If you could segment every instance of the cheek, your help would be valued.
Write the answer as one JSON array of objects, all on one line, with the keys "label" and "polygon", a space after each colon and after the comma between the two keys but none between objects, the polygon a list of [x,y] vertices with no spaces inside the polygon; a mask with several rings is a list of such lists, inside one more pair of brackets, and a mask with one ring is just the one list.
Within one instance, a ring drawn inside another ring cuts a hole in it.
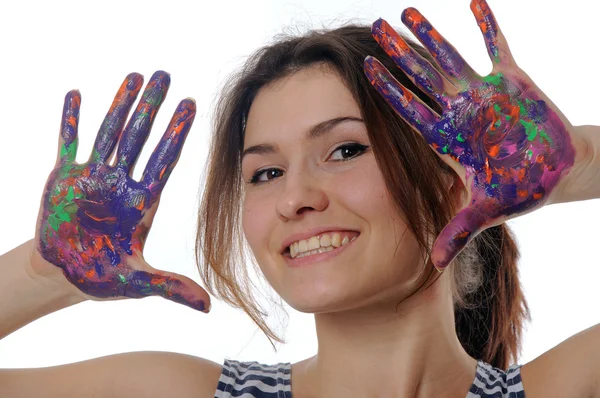
[{"label": "cheek", "polygon": [[365,163],[363,167],[355,169],[342,178],[332,181],[332,190],[340,198],[341,198],[350,211],[369,223],[378,223],[382,220],[389,221],[391,208],[391,204],[383,176],[378,168],[374,158]]},{"label": "cheek", "polygon": [[397,270],[403,269],[402,265],[420,261],[421,257],[421,250],[414,235],[408,229],[404,214],[399,213],[390,194],[389,194],[382,174],[374,161],[369,163],[358,173],[354,173],[352,180],[346,181],[345,187],[338,188],[345,191],[343,195],[346,204],[352,212],[360,217],[366,222],[370,239],[370,253],[376,261],[381,262],[381,267],[385,268],[392,267]]},{"label": "cheek", "polygon": [[260,247],[264,246],[264,242],[268,241],[269,225],[270,220],[267,216],[270,208],[272,212],[274,204],[269,202],[267,198],[256,198],[250,195],[245,198],[243,205],[242,222],[243,232],[252,250],[257,258],[260,256]]}]

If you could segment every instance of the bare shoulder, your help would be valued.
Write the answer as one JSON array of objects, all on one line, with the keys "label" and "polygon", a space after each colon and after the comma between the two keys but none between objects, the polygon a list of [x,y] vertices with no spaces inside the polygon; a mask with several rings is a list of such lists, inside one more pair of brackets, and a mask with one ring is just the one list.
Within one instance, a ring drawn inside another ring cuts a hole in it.
[{"label": "bare shoulder", "polygon": [[527,398],[550,397],[567,397],[600,398],[600,323],[574,335],[535,359],[521,367],[521,377]]},{"label": "bare shoulder", "polygon": [[3,392],[10,393],[10,397],[27,397],[36,396],[70,398],[86,396],[118,398],[123,397],[134,397],[161,398],[166,396],[187,397],[195,397],[214,396],[221,371],[221,366],[209,360],[189,355],[166,352],[133,352],[107,356],[70,364],[36,369],[0,369],[0,382]]},{"label": "bare shoulder", "polygon": [[[165,352],[139,352],[121,355],[129,355],[128,359],[119,362],[120,371],[115,380],[119,386],[120,396],[125,397],[140,396],[161,398],[166,396],[187,397],[195,397],[214,396],[221,372],[221,365],[206,359],[184,354]],[[132,385],[131,366],[138,367],[143,370],[135,373],[137,385]]]}]

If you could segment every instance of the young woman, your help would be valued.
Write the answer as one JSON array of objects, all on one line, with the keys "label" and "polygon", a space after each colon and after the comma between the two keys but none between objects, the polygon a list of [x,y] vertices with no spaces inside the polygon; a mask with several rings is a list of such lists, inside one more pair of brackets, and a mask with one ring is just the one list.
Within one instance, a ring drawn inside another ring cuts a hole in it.
[{"label": "young woman", "polygon": [[[526,365],[513,364],[519,353],[522,325],[529,312],[518,281],[517,249],[505,221],[548,204],[600,197],[598,180],[600,137],[596,128],[575,128],[517,66],[485,0],[474,0],[471,7],[484,35],[495,68],[487,77],[478,76],[416,9],[406,9],[402,19],[426,48],[400,37],[381,19],[371,27],[349,26],[280,41],[257,52],[219,99],[198,233],[198,254],[207,291],[246,311],[271,339],[279,340],[265,322],[248,289],[244,255],[246,242],[270,286],[294,309],[315,314],[319,353],[298,363],[261,364],[226,360],[223,365],[199,358],[169,353],[129,353],[51,368],[0,371],[0,391],[12,397],[151,396],[336,397],[548,397],[600,397],[600,328],[589,328]],[[35,238],[0,257],[2,303],[0,336],[6,335],[38,317],[82,301],[158,295],[208,313],[209,294],[187,278],[151,268],[143,259],[142,251],[165,183],[176,162],[196,111],[192,100],[183,100],[138,183],[131,178],[132,170],[169,83],[167,73],[155,73],[126,128],[125,119],[142,85],[141,76],[132,73],[122,85],[97,138],[89,163],[75,164],[79,94],[73,91],[66,96],[57,166],[50,175],[41,204]],[[108,163],[118,142],[115,164]]]}]

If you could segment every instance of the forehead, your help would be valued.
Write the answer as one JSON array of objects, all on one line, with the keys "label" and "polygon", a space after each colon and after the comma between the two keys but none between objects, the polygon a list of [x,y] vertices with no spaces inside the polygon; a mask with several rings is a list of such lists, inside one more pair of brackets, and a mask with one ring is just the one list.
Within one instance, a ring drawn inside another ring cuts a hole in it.
[{"label": "forehead", "polygon": [[337,117],[352,116],[361,118],[360,110],[352,95],[337,73],[324,66],[314,66],[301,70],[274,82],[260,89],[251,106],[247,120],[245,138],[245,146],[268,140],[275,141],[305,133],[311,127],[321,122]]}]

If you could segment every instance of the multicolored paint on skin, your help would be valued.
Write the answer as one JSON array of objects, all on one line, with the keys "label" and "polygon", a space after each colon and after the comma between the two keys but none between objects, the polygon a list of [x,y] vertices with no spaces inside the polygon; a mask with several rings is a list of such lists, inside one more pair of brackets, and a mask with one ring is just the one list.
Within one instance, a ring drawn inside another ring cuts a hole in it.
[{"label": "multicolored paint on skin", "polygon": [[[142,85],[142,75],[132,74],[127,77],[119,90],[100,130],[90,159],[95,160],[76,165],[77,131],[80,97],[78,92],[72,91],[66,95],[61,128],[61,147],[57,167],[51,172],[45,190],[39,224],[38,250],[47,261],[60,267],[68,280],[87,295],[102,298],[121,296],[135,298],[157,295],[207,313],[210,300],[205,291],[187,278],[151,269],[143,266],[142,251],[151,223],[145,215],[149,210],[156,211],[155,207],[170,174],[176,163],[195,115],[195,102],[191,99],[183,100],[179,105],[166,131],[150,158],[140,182],[133,180],[129,174],[149,133],[151,125],[168,89],[170,76],[164,72],[158,72],[153,75],[135,112],[121,136],[121,131],[131,107]],[[120,137],[116,166],[106,163]]]},{"label": "multicolored paint on skin", "polygon": [[447,103],[448,97],[446,92],[444,79],[433,65],[423,58],[418,55],[398,34],[386,21],[380,18],[373,23],[372,30],[380,45],[406,73],[410,73],[410,77],[415,80],[424,91],[433,98],[442,103]]},{"label": "multicolored paint on skin", "polygon": [[[440,67],[455,79],[464,79],[459,82],[449,81],[466,87],[454,95],[448,95],[443,85],[436,83],[441,79],[416,52],[407,50],[408,45],[384,20],[375,21],[372,34],[382,47],[418,87],[438,101],[443,110],[440,116],[398,82],[380,62],[372,57],[367,57],[364,64],[365,72],[371,82],[403,119],[413,126],[440,155],[448,155],[465,168],[467,188],[471,195],[471,202],[443,229],[432,248],[431,261],[438,270],[443,270],[472,238],[487,228],[540,207],[547,201],[550,193],[574,163],[575,153],[569,132],[557,114],[544,100],[541,91],[513,65],[498,72],[484,77],[474,74],[464,81],[465,70],[472,70],[456,52],[447,57],[451,47],[443,42],[433,28],[415,15],[416,10],[412,9],[408,27],[423,38],[423,42],[437,44],[428,46]],[[492,57],[509,60],[508,46],[495,41],[496,35],[487,33],[497,25],[485,1],[477,0],[473,11],[483,10],[487,23],[482,29]]]},{"label": "multicolored paint on skin", "polygon": [[485,1],[475,0],[471,2],[470,7],[476,19],[481,31],[484,36],[488,51],[488,53],[493,62],[499,63],[501,61],[499,55],[498,42],[499,30],[491,10]]},{"label": "multicolored paint on skin", "polygon": [[444,38],[416,8],[408,8],[403,11],[401,18],[403,22],[415,35],[419,40],[432,55],[438,64],[445,72],[450,77],[456,79],[460,86],[466,86],[468,81],[476,74],[473,70],[462,58],[453,46],[448,42]]},{"label": "multicolored paint on skin", "polygon": [[119,147],[117,153],[117,164],[129,172],[130,168],[134,165],[148,136],[148,133],[152,126],[155,116],[167,94],[170,83],[170,76],[164,72],[156,72],[150,80],[134,113],[128,123],[125,133],[119,142]]},{"label": "multicolored paint on skin", "polygon": [[97,135],[92,155],[88,161],[93,163],[102,162],[107,162],[109,157],[113,152],[114,148],[126,122],[128,114],[143,84],[143,78],[140,74],[132,73],[126,77],[118,91]]}]

